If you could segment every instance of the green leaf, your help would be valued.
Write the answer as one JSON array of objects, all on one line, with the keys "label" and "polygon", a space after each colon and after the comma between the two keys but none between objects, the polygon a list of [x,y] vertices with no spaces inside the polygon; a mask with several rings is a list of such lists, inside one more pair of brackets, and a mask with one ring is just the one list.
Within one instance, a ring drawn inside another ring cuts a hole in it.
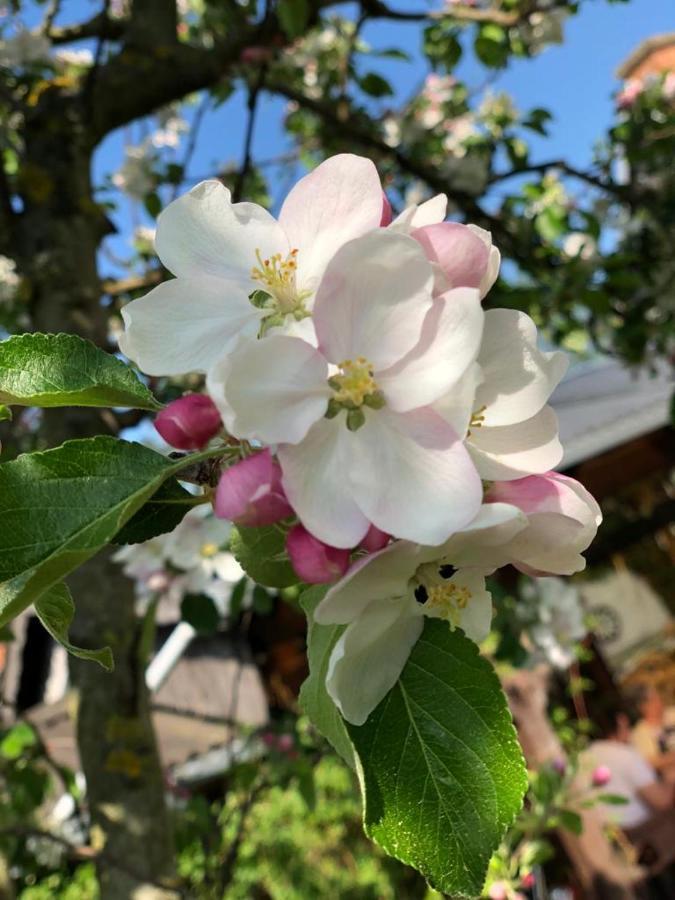
[{"label": "green leaf", "polygon": [[359,79],[359,83],[362,90],[369,95],[376,98],[393,95],[393,90],[389,82],[384,78],[376,73],[370,72]]},{"label": "green leaf", "polygon": [[277,15],[282,28],[286,35],[292,40],[302,35],[308,25],[310,10],[308,0],[279,0],[277,7]]},{"label": "green leaf", "polygon": [[0,625],[4,624],[101,549],[151,497],[166,480],[205,454],[192,454],[173,461],[145,447],[106,436],[70,441],[55,449],[21,456],[0,466]]},{"label": "green leaf", "polygon": [[558,811],[556,818],[559,820],[560,825],[567,830],[577,836],[581,834],[583,830],[583,822],[580,815],[575,811],[567,809],[562,809]]},{"label": "green leaf", "polygon": [[481,893],[490,857],[520,809],[527,784],[524,762],[504,695],[492,667],[460,631],[451,631],[445,622],[428,619],[398,682],[361,727],[346,725],[358,758],[365,806],[364,819],[365,831],[389,854],[419,870],[436,890],[458,897],[476,897]]},{"label": "green leaf", "polygon": [[0,343],[0,403],[42,407],[81,406],[92,407],[109,407],[116,406],[155,410],[162,407],[129,367],[120,360],[98,348],[90,342],[72,334],[35,334],[16,335]]},{"label": "green leaf", "polygon": [[54,586],[36,600],[35,605],[36,614],[45,628],[55,640],[59,643],[71,654],[79,658],[96,662],[109,672],[113,671],[114,663],[111,647],[105,647],[98,650],[89,650],[77,647],[69,642],[68,637],[69,629],[75,613],[75,606],[67,586],[62,583]]},{"label": "green leaf", "polygon": [[341,715],[326,690],[325,683],[330,653],[346,625],[318,625],[312,615],[328,589],[324,586],[315,586],[302,593],[300,603],[308,619],[307,645],[308,649],[309,676],[302,685],[299,697],[300,706],[320,733],[326,738],[345,761],[354,768],[354,754],[350,738]]},{"label": "green leaf", "polygon": [[19,722],[8,731],[0,742],[0,757],[10,760],[19,759],[24,753],[28,749],[37,745],[38,739],[34,730],[27,722]]},{"label": "green leaf", "polygon": [[292,567],[285,551],[285,535],[281,530],[273,526],[254,528],[240,526],[232,531],[231,549],[236,559],[252,580],[259,584],[269,587],[282,588],[297,584],[299,580]]},{"label": "green leaf", "polygon": [[160,198],[156,192],[152,192],[144,198],[144,206],[149,215],[153,218],[157,218],[162,209],[162,203]]},{"label": "green leaf", "polygon": [[217,630],[221,617],[213,600],[205,595],[186,594],[181,603],[181,618],[199,632],[205,634],[212,634]]},{"label": "green leaf", "polygon": [[4,405],[0,404],[0,421],[11,421],[12,417],[12,412],[10,408]]},{"label": "green leaf", "polygon": [[595,801],[610,805],[625,805],[629,803],[628,799],[625,795],[606,793],[601,793],[596,796]]},{"label": "green leaf", "polygon": [[163,484],[148,503],[143,506],[112,539],[112,543],[120,545],[140,543],[172,531],[195,504],[195,497],[181,485],[176,479],[172,478]]}]

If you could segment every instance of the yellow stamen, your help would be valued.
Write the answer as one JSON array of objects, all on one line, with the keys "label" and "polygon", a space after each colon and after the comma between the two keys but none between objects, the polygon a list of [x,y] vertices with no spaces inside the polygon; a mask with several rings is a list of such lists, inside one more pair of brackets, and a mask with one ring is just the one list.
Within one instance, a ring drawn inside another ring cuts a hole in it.
[{"label": "yellow stamen", "polygon": [[359,357],[355,360],[345,360],[338,365],[342,373],[335,375],[329,380],[335,392],[334,401],[339,404],[352,408],[358,408],[362,406],[366,398],[375,393],[378,389],[374,377],[373,365],[363,357]]},{"label": "yellow stamen", "polygon": [[310,292],[306,291],[298,291],[296,283],[297,259],[298,250],[293,248],[285,258],[279,252],[270,257],[263,259],[258,248],[255,253],[258,264],[251,269],[251,278],[259,283],[262,289],[274,297],[279,305],[279,311],[285,314],[294,312],[299,308]]},{"label": "yellow stamen", "polygon": [[206,542],[200,549],[200,555],[204,558],[210,558],[214,556],[218,553],[219,548],[217,544],[210,542]]},{"label": "yellow stamen", "polygon": [[485,405],[484,405],[473,412],[470,423],[469,428],[480,428],[484,422],[486,417],[484,414],[487,408]]},{"label": "yellow stamen", "polygon": [[438,617],[446,619],[454,626],[459,625],[460,612],[465,609],[471,599],[472,595],[468,587],[447,582],[443,584],[432,585],[427,588],[428,599],[425,604],[425,611],[434,614]]}]

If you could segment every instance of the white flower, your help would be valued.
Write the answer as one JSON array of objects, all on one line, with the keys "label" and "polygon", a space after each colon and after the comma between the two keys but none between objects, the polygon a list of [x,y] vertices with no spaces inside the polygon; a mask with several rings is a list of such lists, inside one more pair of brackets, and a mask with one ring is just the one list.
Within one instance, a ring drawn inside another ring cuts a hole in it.
[{"label": "white flower", "polygon": [[584,232],[571,232],[566,237],[563,243],[563,252],[569,257],[578,257],[584,260],[590,260],[597,256],[597,242],[592,236]]},{"label": "white flower", "polygon": [[586,636],[587,628],[584,622],[584,613],[579,593],[575,587],[558,578],[538,578],[527,584],[523,592],[527,607],[522,614],[532,619],[527,631],[535,648],[554,668],[567,669],[574,660],[574,646]]},{"label": "white flower", "polygon": [[16,265],[14,260],[4,256],[0,256],[0,304],[10,304],[15,298],[20,281],[20,277],[16,271]]},{"label": "white flower", "polygon": [[337,548],[357,545],[372,524],[391,535],[436,545],[474,518],[483,494],[478,476],[454,430],[430,405],[456,383],[477,355],[484,317],[477,290],[460,288],[432,298],[433,272],[419,244],[408,236],[380,228],[343,246],[329,264],[315,300],[314,317],[319,349],[298,338],[281,335],[242,344],[209,373],[206,385],[233,436],[277,445],[287,497],[304,525],[315,537]]},{"label": "white flower", "polygon": [[157,180],[153,170],[154,156],[146,144],[125,147],[125,159],[119,170],[113,174],[112,180],[114,185],[133,199],[141,201],[156,187]]},{"label": "white flower", "polygon": [[[121,312],[127,328],[119,346],[147,374],[181,374],[192,371],[207,372],[241,336],[255,337],[264,318],[266,326],[280,325],[291,331],[301,325],[300,333],[312,339],[310,314],[316,289],[329,259],[346,242],[380,225],[383,201],[379,177],[371,161],[345,153],[328,159],[298,182],[284,202],[278,221],[256,203],[232,203],[229,190],[217,181],[205,181],[167,207],[157,219],[156,249],[162,263],[178,277],[157,287],[146,296],[127,305]],[[264,292],[264,308],[255,307],[249,298],[253,292]]]},{"label": "white flower", "polygon": [[568,362],[564,352],[541,352],[537,346],[536,326],[526,314],[514,310],[494,309],[486,312],[483,338],[476,365],[470,368],[460,383],[435,406],[466,440],[469,450],[482,479],[506,481],[534,473],[547,472],[558,464],[562,456],[556,415],[546,402],[566,370]]},{"label": "white flower", "polygon": [[51,45],[48,39],[40,34],[21,28],[10,38],[6,40],[0,40],[0,66],[13,67],[21,67],[48,60]]},{"label": "white flower", "polygon": [[190,510],[172,533],[162,535],[143,543],[123,547],[112,557],[121,564],[126,575],[136,581],[137,594],[142,601],[158,595],[163,599],[177,605],[185,594],[204,594],[212,599],[224,614],[227,610],[227,602],[232,588],[245,574],[231,553],[223,548],[230,539],[231,524],[214,516],[210,506],[202,505]]},{"label": "white flower", "polygon": [[179,145],[182,134],[189,130],[189,126],[187,122],[179,113],[179,107],[176,103],[158,111],[156,115],[159,125],[159,129],[154,132],[150,137],[150,141],[152,145],[158,148],[165,148],[163,147],[175,148]]},{"label": "white flower", "polygon": [[424,616],[447,620],[451,628],[459,627],[474,641],[481,642],[489,633],[492,615],[491,597],[485,586],[485,577],[497,567],[490,554],[525,525],[525,518],[518,510],[505,504],[483,505],[471,525],[439,547],[423,547],[402,540],[356,563],[343,579],[330,589],[315,611],[315,620],[321,624],[348,624],[331,653],[326,682],[327,690],[346,720],[361,725],[397,681],[412,649],[423,629]]},{"label": "white flower", "polygon": [[584,569],[586,564],[581,554],[591,543],[602,520],[600,507],[588,491],[576,480],[555,471],[514,480],[492,483],[485,494],[486,502],[499,502],[511,504],[519,508],[528,517],[528,528],[516,536],[505,549],[504,563],[510,563],[524,573],[532,575],[552,574],[569,575]]},{"label": "white flower", "polygon": [[55,54],[55,61],[60,68],[76,67],[83,68],[90,67],[93,63],[94,57],[92,51],[88,49],[58,49]]}]

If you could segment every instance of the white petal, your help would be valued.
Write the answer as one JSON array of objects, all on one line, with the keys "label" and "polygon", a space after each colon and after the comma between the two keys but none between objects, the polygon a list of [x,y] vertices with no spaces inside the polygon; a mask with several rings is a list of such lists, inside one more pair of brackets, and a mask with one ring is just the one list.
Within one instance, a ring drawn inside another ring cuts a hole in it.
[{"label": "white petal", "polygon": [[410,610],[409,600],[375,602],[362,616],[345,630],[333,649],[329,663],[326,685],[329,694],[346,720],[356,725],[361,725],[397,682],[408,658],[423,629],[423,617]]},{"label": "white petal", "polygon": [[349,548],[356,546],[368,531],[370,523],[353,498],[347,482],[351,461],[350,453],[352,433],[347,430],[342,415],[335,419],[321,419],[312,427],[303,441],[296,446],[285,444],[278,448],[278,456],[283,472],[282,482],[289,501],[305,527],[315,536],[331,546]]},{"label": "white petal", "polygon": [[458,568],[484,566],[486,575],[505,564],[509,559],[510,542],[528,527],[528,520],[524,513],[516,507],[505,503],[491,503],[482,505],[477,516],[460,532],[454,535],[438,550],[440,558]]},{"label": "white petal", "polygon": [[519,311],[506,309],[494,309],[486,312],[483,341],[478,359],[484,374],[484,380],[477,392],[476,400],[479,406],[485,406],[485,424],[499,426],[523,421],[532,417],[546,404],[550,395],[566,371],[568,364],[567,356],[561,352],[544,353],[538,349],[536,326],[529,316]]},{"label": "white petal", "polygon": [[326,595],[314,612],[314,619],[321,623],[349,623],[359,616],[373,601],[384,600],[405,595],[409,581],[420,564],[427,559],[421,559],[419,545],[404,541],[397,541],[380,551],[357,561],[340,581],[329,589]]},{"label": "white petal", "polygon": [[357,449],[351,454],[349,475],[353,494],[365,516],[380,529],[397,537],[427,545],[438,545],[473,519],[481,506],[482,484],[466,449],[450,426],[430,407],[398,415],[385,409],[366,415],[366,424],[352,435]]},{"label": "white petal", "polygon": [[467,433],[473,412],[477,409],[475,398],[477,388],[483,377],[481,367],[475,362],[467,370],[460,380],[442,397],[433,404],[434,408],[453,428],[462,439]]},{"label": "white petal", "polygon": [[484,316],[477,290],[468,288],[460,288],[450,291],[435,300],[424,321],[419,342],[403,359],[377,376],[378,387],[383,390],[389,407],[402,412],[432,403],[440,398],[458,383],[476,357],[480,346]]},{"label": "white petal", "polygon": [[297,183],[287,196],[279,216],[279,223],[284,228],[291,248],[299,248],[297,276],[299,287],[315,289],[330,259],[343,244],[379,226],[382,213],[382,190],[379,175],[371,160],[351,154],[338,154],[328,159]]},{"label": "white petal", "polygon": [[470,569],[460,570],[451,581],[468,589],[471,595],[470,599],[464,609],[460,611],[459,622],[459,627],[463,629],[467,637],[477,643],[481,643],[489,635],[492,619],[492,601],[491,594],[486,589],[484,576],[482,572]]},{"label": "white petal", "polygon": [[227,426],[234,436],[269,444],[282,442],[295,443],[301,441],[313,424],[325,414],[330,392],[327,382],[328,372],[326,362],[318,351],[300,339],[281,335],[273,335],[254,342],[242,342],[227,359],[214,368],[210,383],[224,383],[224,399],[232,414]]},{"label": "white petal", "polygon": [[390,224],[389,228],[407,233],[414,228],[418,228],[442,222],[445,218],[447,213],[447,196],[443,194],[438,194],[421,204],[408,207],[401,212]]},{"label": "white petal", "polygon": [[467,443],[482,479],[508,481],[531,474],[544,473],[554,468],[561,461],[563,451],[559,440],[557,418],[551,407],[545,406],[540,412],[526,421],[500,427],[482,427],[473,429]]},{"label": "white petal", "polygon": [[579,522],[566,516],[554,513],[543,513],[529,516],[529,527],[513,539],[508,546],[508,558],[514,565],[531,574],[546,574],[571,575],[584,569],[586,562],[581,553],[592,540],[595,532],[589,532],[580,527]]},{"label": "white petal", "polygon": [[473,224],[467,225],[489,248],[488,267],[481,281],[480,288],[481,297],[484,298],[497,279],[499,272],[501,260],[501,255],[499,250],[492,243],[492,237],[490,232]]},{"label": "white petal", "polygon": [[317,293],[314,309],[314,320],[320,347],[328,359],[335,364],[361,356],[369,360],[377,370],[385,369],[403,357],[418,341],[426,313],[432,305],[433,272],[419,244],[410,237],[379,229],[344,245],[330,262]]},{"label": "white petal", "polygon": [[236,339],[243,334],[256,335],[261,314],[248,300],[247,292],[237,283],[203,275],[195,278],[177,278],[164,282],[144,296],[127,304],[121,311],[126,328],[119,340],[120,347],[127,357],[135,361],[141,370],[150,375],[177,375],[192,372],[204,372],[231,347]]},{"label": "white petal", "polygon": [[283,229],[265,209],[254,203],[232,203],[230,191],[217,180],[203,181],[169,205],[158,217],[155,242],[156,250],[163,264],[177,276],[198,276],[203,274],[238,279],[249,282],[251,269],[258,264],[254,253],[258,249],[263,258],[279,253],[286,255],[290,249]]}]

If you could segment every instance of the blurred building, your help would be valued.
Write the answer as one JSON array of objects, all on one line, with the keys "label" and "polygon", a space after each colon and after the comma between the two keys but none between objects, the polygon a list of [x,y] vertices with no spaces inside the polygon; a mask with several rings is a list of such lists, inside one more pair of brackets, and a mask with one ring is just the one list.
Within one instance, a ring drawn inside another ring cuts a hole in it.
[{"label": "blurred building", "polygon": [[675,31],[665,34],[653,36],[640,43],[624,62],[617,69],[617,76],[625,81],[634,79],[642,81],[650,76],[657,76],[675,71]]}]

